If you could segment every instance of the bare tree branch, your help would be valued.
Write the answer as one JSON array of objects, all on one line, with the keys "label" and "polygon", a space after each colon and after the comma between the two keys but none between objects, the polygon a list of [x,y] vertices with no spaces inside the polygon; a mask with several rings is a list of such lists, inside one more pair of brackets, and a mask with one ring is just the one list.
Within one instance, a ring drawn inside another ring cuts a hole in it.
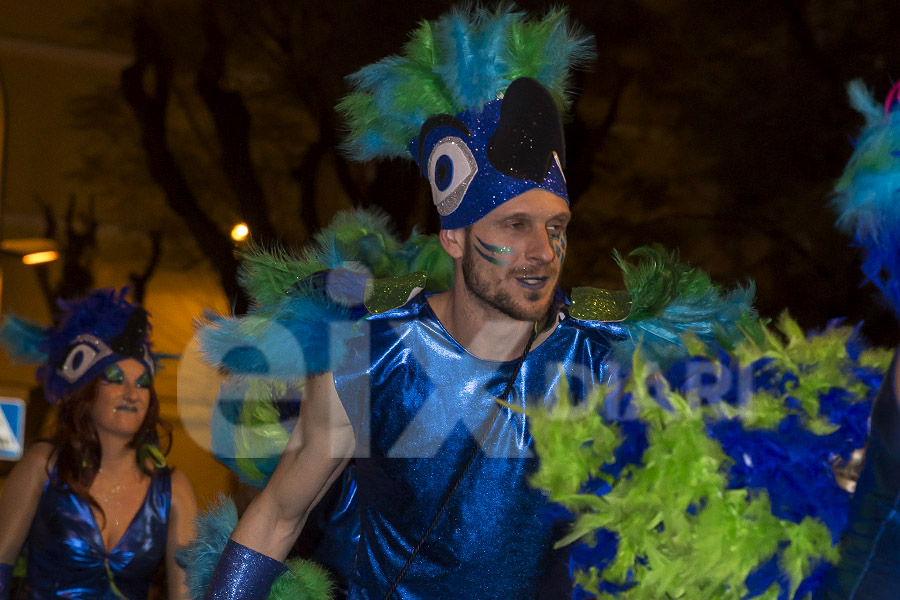
[{"label": "bare tree branch", "polygon": [[223,170],[232,187],[244,218],[255,240],[259,242],[273,242],[277,236],[269,218],[268,205],[250,155],[250,115],[239,92],[223,89],[221,84],[225,74],[225,41],[217,21],[215,12],[210,5],[204,11],[203,29],[205,37],[205,51],[196,79],[196,89],[206,104],[214,123],[220,146]]},{"label": "bare tree branch", "polygon": [[[98,226],[94,209],[94,197],[89,198],[88,212],[79,216],[77,209],[77,198],[71,194],[64,215],[63,239],[60,245],[62,271],[59,281],[54,285],[50,280],[50,266],[46,264],[35,265],[35,271],[39,285],[49,310],[55,322],[58,310],[56,304],[57,298],[70,299],[86,295],[94,286],[92,267],[93,252],[96,248],[96,234]],[[45,223],[44,232],[47,239],[55,239],[58,227],[57,218],[51,205],[38,201],[42,208]]]},{"label": "bare tree branch", "polygon": [[140,273],[133,272],[129,274],[129,279],[132,285],[132,297],[137,304],[143,305],[145,297],[148,282],[157,269],[162,253],[162,243],[163,229],[158,229],[149,233],[151,244],[151,253],[144,270]]},{"label": "bare tree branch", "polygon": [[[138,122],[141,133],[141,142],[146,154],[150,174],[160,186],[171,209],[185,221],[202,251],[218,272],[225,293],[231,299],[235,312],[245,312],[248,303],[237,283],[237,263],[230,240],[200,206],[181,169],[176,162],[169,144],[166,127],[166,112],[171,92],[174,67],[174,60],[163,51],[159,33],[151,27],[148,16],[148,7],[145,2],[137,11],[133,35],[135,62],[123,71],[121,78],[122,91]],[[145,78],[153,77],[152,91],[145,89]]]},{"label": "bare tree branch", "polygon": [[[35,266],[35,271],[38,281],[40,287],[50,314],[55,313],[55,293],[49,278],[49,268],[47,264],[39,264]],[[57,226],[56,221],[56,217],[50,205],[36,198],[36,202],[41,206],[44,217],[45,226],[44,231],[44,237],[48,239],[55,239]]]},{"label": "bare tree branch", "polygon": [[808,0],[779,0],[778,4],[786,13],[789,28],[803,55],[818,71],[821,76],[839,85],[840,81],[836,77],[838,71],[822,50],[816,40],[815,34],[806,15]]},{"label": "bare tree branch", "polygon": [[85,295],[93,288],[94,280],[91,270],[92,253],[96,246],[96,234],[98,226],[94,210],[95,204],[93,196],[88,199],[88,211],[80,218],[76,211],[77,201],[75,196],[71,194],[65,215],[65,239],[62,265],[63,269],[61,279],[55,291],[55,296],[65,299],[75,298]]},{"label": "bare tree branch", "polygon": [[567,184],[571,201],[576,201],[591,185],[594,175],[593,165],[595,157],[600,154],[613,126],[617,120],[622,96],[627,85],[631,78],[631,73],[624,69],[618,76],[610,103],[602,122],[597,127],[590,127],[576,116],[574,121],[567,129],[567,162],[566,166]]}]

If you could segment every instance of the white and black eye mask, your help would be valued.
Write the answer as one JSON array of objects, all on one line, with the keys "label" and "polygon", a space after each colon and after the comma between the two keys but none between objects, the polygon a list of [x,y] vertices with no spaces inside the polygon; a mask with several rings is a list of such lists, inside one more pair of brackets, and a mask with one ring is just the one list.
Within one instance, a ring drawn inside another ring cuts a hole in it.
[{"label": "white and black eye mask", "polygon": [[[89,334],[82,334],[75,339],[62,364],[57,370],[58,375],[70,383],[74,383],[100,363],[117,362],[126,358],[134,358],[144,364],[150,375],[154,376],[154,363],[149,348],[143,347],[138,356],[127,356],[114,352],[108,345],[98,338]],[[113,357],[114,361],[108,361],[109,357]]]},{"label": "white and black eye mask", "polygon": [[440,216],[442,229],[454,229],[472,224],[502,203],[531,189],[542,188],[568,200],[565,178],[562,171],[565,163],[564,138],[561,119],[552,96],[538,81],[528,78],[520,78],[511,83],[503,97],[488,103],[478,114],[467,110],[456,115],[440,114],[427,120],[410,146],[410,151],[431,186],[433,201]]},{"label": "white and black eye mask", "polygon": [[147,327],[147,314],[143,309],[137,308],[131,313],[123,330],[106,342],[95,335],[88,333],[77,335],[65,353],[56,371],[57,375],[70,384],[74,384],[88,374],[96,371],[99,366],[119,361],[128,358],[132,358],[142,362],[150,375],[154,376],[154,362],[148,346],[145,342]]}]

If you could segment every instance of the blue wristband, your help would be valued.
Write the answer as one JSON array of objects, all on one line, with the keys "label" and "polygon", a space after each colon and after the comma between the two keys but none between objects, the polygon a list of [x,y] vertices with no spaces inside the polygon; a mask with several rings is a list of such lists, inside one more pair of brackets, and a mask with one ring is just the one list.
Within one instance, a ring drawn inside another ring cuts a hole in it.
[{"label": "blue wristband", "polygon": [[230,539],[224,549],[211,578],[204,600],[265,600],[274,581],[281,575],[287,571],[287,567],[281,562],[255,551]]},{"label": "blue wristband", "polygon": [[2,563],[0,563],[0,600],[9,600],[11,593],[11,586],[13,570],[13,565]]}]

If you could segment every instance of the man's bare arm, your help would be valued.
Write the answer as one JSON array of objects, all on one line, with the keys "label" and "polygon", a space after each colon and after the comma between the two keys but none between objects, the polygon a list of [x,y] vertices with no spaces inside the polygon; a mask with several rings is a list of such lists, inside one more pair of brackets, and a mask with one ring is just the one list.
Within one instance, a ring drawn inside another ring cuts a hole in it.
[{"label": "man's bare arm", "polygon": [[340,474],[353,452],[355,443],[351,424],[337,394],[331,372],[311,377],[307,380],[301,404],[299,420],[278,465],[267,485],[251,503],[240,520],[232,535],[234,541],[277,560],[283,561],[300,533],[309,513]]}]

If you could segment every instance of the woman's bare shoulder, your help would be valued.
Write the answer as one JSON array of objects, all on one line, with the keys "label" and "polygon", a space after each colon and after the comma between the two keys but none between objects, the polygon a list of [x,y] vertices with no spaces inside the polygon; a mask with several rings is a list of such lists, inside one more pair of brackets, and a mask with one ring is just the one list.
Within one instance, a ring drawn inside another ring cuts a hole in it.
[{"label": "woman's bare shoulder", "polygon": [[48,471],[55,463],[56,457],[54,445],[47,441],[42,440],[34,443],[24,452],[20,462],[29,468],[40,468]]}]

